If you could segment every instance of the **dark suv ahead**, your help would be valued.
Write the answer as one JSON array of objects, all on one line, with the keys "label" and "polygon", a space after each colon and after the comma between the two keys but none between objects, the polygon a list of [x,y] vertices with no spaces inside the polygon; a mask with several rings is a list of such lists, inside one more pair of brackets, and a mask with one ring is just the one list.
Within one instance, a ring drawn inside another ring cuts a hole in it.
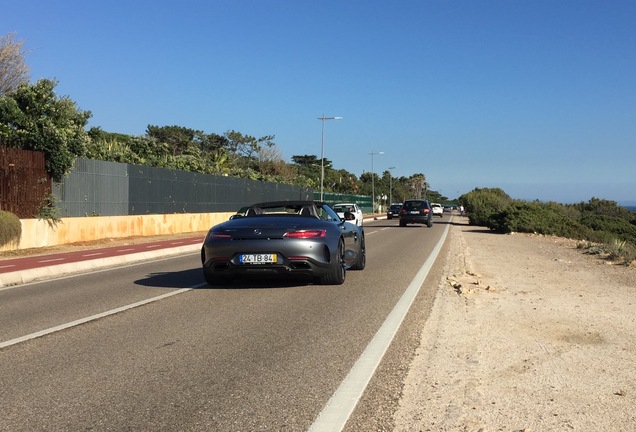
[{"label": "dark suv ahead", "polygon": [[404,202],[399,214],[399,225],[403,227],[410,223],[426,224],[428,227],[432,227],[433,223],[432,216],[432,210],[429,200],[413,199]]}]

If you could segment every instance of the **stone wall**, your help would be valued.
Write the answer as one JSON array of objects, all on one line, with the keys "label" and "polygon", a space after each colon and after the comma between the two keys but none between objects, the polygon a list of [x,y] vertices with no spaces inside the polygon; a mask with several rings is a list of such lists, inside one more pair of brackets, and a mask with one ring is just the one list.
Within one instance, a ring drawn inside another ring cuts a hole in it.
[{"label": "stone wall", "polygon": [[166,214],[122,216],[85,217],[75,217],[63,218],[56,224],[50,224],[46,220],[30,219],[21,219],[22,233],[19,241],[0,246],[0,251],[37,248],[112,238],[119,238],[202,232],[206,231],[212,226],[229,219],[233,212],[214,213]]}]

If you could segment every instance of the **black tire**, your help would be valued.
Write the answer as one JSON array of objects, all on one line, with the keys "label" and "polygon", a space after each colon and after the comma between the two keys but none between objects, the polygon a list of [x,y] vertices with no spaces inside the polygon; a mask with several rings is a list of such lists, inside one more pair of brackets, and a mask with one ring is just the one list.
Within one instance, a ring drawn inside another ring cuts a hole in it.
[{"label": "black tire", "polygon": [[364,234],[361,239],[361,243],[360,252],[355,262],[351,267],[352,270],[363,270],[366,266],[366,250]]},{"label": "black tire", "polygon": [[433,226],[433,222],[432,218],[429,218],[429,219],[427,223],[427,227],[429,227],[429,228]]},{"label": "black tire", "polygon": [[389,220],[393,219],[392,218],[392,215],[388,215],[387,218]]},{"label": "black tire", "polygon": [[344,242],[341,238],[338,247],[338,265],[336,265],[332,273],[322,276],[319,280],[320,283],[324,285],[340,285],[344,283],[346,278],[346,271],[344,263],[344,259],[345,251]]},{"label": "black tire", "polygon": [[400,227],[404,227],[406,226],[406,222],[405,222],[401,220],[400,219],[399,225]]}]

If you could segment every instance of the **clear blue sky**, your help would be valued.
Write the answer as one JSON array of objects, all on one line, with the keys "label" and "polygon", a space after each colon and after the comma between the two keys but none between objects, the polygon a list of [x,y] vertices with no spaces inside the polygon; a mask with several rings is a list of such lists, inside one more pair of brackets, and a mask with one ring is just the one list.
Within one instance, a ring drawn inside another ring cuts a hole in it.
[{"label": "clear blue sky", "polygon": [[173,1],[151,0],[104,1],[68,0],[60,2],[25,0],[2,2],[0,34],[15,32],[17,40],[26,40],[32,82],[45,77],[59,80],[57,91],[93,113],[89,126],[99,126],[106,131],[142,135],[148,125],[176,125],[221,134],[231,129],[254,136],[272,135],[286,162],[294,155],[321,154],[321,116],[343,116],[343,120],[325,122],[325,156],[336,167],[358,175],[371,170],[371,152],[385,152],[372,158],[376,174],[394,165],[394,177],[424,173],[431,187],[452,198],[478,187],[500,187],[514,198],[577,202],[596,197],[622,202],[636,200],[636,2],[632,0],[509,0],[381,1],[227,0]]}]

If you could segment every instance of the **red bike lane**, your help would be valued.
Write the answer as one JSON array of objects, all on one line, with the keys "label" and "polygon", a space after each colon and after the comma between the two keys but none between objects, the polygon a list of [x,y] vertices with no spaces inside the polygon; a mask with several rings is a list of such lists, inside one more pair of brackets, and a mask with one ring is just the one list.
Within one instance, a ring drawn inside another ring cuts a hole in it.
[{"label": "red bike lane", "polygon": [[144,252],[160,250],[195,244],[201,244],[203,240],[199,237],[176,239],[111,247],[88,249],[83,250],[15,258],[0,259],[0,273],[4,273],[16,271],[25,270],[47,266],[77,262]]}]

